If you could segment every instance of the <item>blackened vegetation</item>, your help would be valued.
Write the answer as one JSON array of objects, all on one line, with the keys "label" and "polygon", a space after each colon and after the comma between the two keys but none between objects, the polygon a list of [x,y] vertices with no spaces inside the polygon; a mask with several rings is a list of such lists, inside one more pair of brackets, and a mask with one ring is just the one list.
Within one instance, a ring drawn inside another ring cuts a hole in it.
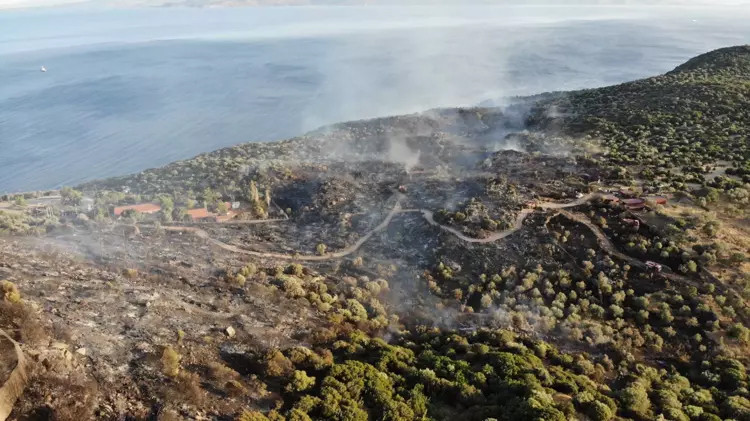
[{"label": "blackened vegetation", "polygon": [[[531,97],[503,109],[434,110],[420,114],[340,124],[280,143],[247,143],[137,174],[80,186],[84,194],[65,189],[60,210],[23,206],[35,196],[13,198],[12,213],[0,214],[0,230],[10,235],[49,233],[43,240],[69,248],[73,257],[36,254],[32,239],[17,237],[0,243],[3,286],[1,328],[13,331],[43,367],[17,409],[20,417],[127,419],[348,420],[566,420],[661,419],[685,421],[750,420],[748,364],[750,342],[748,208],[750,49],[740,46],[703,55],[665,75],[612,87]],[[147,202],[161,205],[158,214],[113,213],[114,206]],[[207,208],[229,219],[217,222],[188,220],[187,212]],[[216,247],[217,243],[263,254],[256,258]],[[367,236],[368,241],[347,255],[331,257]],[[83,195],[94,197],[94,208],[82,211]],[[177,229],[186,226],[200,229],[200,235]],[[76,351],[56,342],[81,343]],[[231,214],[225,202],[240,204]]]}]

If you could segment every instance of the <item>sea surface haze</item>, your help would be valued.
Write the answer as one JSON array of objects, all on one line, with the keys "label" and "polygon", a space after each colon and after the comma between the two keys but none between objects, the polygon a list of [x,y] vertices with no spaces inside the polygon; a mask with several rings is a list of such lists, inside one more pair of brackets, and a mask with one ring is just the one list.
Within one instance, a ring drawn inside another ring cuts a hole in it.
[{"label": "sea surface haze", "polygon": [[295,7],[212,9],[162,8],[118,10],[72,8],[0,12],[0,193],[55,188],[97,178],[126,174],[242,142],[275,140],[297,135],[320,126],[341,121],[415,112],[437,107],[503,104],[509,97],[551,91],[597,87],[662,73],[698,54],[720,47],[746,43],[750,40],[749,12],[738,9],[583,7],[388,7]]}]

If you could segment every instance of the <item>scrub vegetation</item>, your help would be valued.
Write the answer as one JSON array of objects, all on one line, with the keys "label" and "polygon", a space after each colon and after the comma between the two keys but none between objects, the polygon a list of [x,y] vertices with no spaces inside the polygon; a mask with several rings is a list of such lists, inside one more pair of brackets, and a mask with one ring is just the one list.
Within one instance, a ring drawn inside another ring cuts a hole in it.
[{"label": "scrub vegetation", "polygon": [[[607,420],[750,421],[750,227],[747,222],[750,189],[750,47],[720,49],[693,59],[664,75],[604,88],[520,98],[509,107],[438,110],[413,115],[339,124],[283,142],[242,144],[140,173],[52,192],[5,197],[0,210],[0,275],[2,286],[0,328],[11,333],[37,363],[14,410],[19,419],[205,419],[249,421],[358,420]],[[9,374],[13,362],[2,361],[0,374]]]}]

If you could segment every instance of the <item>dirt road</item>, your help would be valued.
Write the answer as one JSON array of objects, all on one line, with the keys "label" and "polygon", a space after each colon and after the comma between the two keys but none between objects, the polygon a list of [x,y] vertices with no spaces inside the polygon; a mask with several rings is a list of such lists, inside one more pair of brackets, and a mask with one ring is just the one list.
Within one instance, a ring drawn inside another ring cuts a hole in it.
[{"label": "dirt road", "polygon": [[475,238],[467,236],[457,229],[437,223],[434,219],[434,215],[432,211],[426,210],[419,210],[430,225],[437,226],[443,230],[454,235],[463,241],[470,243],[477,243],[481,244],[494,242],[509,236],[522,228],[524,220],[533,212],[533,209],[527,208],[522,210],[519,213],[512,227],[508,229],[495,233],[485,238]]},{"label": "dirt road", "polygon": [[[585,215],[578,213],[565,211],[561,211],[556,215],[561,215],[568,219],[582,224],[589,228],[596,237],[599,246],[611,255],[627,263],[631,266],[644,270],[648,270],[646,263],[639,259],[630,256],[619,251],[601,229],[595,224]],[[662,272],[658,275],[666,279],[685,285],[690,285],[700,289],[708,282],[716,287],[716,293],[722,295],[726,296],[732,292],[732,288],[717,278],[708,269],[704,268],[699,272],[707,279],[702,280],[689,277],[672,272],[670,268],[664,266]],[[750,323],[750,318],[741,313],[737,316],[746,324]],[[546,220],[548,221],[555,216],[551,216]]]},{"label": "dirt road", "polygon": [[[644,270],[648,270],[646,263],[639,259],[630,256],[619,251],[603,231],[586,216],[582,214],[561,210],[559,214],[570,220],[583,224],[596,236],[599,246],[611,255],[616,257],[621,260],[626,262],[631,266]],[[679,282],[688,283],[694,283],[694,281],[684,276],[671,272],[662,272],[660,275],[668,279]],[[665,267],[664,270],[670,270]]]},{"label": "dirt road", "polygon": [[[405,197],[401,194],[395,194],[396,203],[381,223],[363,236],[355,243],[343,249],[323,255],[286,254],[280,253],[252,251],[211,238],[207,232],[200,228],[192,226],[163,226],[164,231],[177,232],[188,232],[206,240],[218,247],[230,252],[264,258],[303,261],[324,261],[342,258],[354,253],[376,233],[385,229],[396,214],[416,212],[420,212],[428,223],[454,235],[463,241],[469,243],[481,244],[494,242],[506,238],[521,229],[526,218],[534,212],[534,208],[526,208],[520,211],[512,227],[481,239],[468,237],[457,229],[440,224],[435,221],[433,212],[425,209],[402,209],[401,203]],[[537,204],[535,208],[544,209],[560,209],[578,206],[600,196],[598,193],[592,193],[567,203],[545,202]]]},{"label": "dirt road", "polygon": [[195,227],[167,226],[163,227],[164,231],[181,232],[188,232],[206,240],[220,248],[235,253],[249,255],[262,258],[267,258],[285,260],[308,261],[325,261],[345,257],[355,252],[376,233],[383,230],[388,226],[395,215],[402,212],[401,202],[404,197],[400,194],[396,194],[396,203],[381,223],[363,236],[355,243],[345,248],[334,252],[321,255],[285,254],[280,253],[252,251],[228,244],[210,237],[207,232],[202,229]]},{"label": "dirt road", "polygon": [[[435,221],[433,212],[428,210],[419,210],[430,225],[438,226],[443,230],[449,232],[465,242],[482,244],[494,242],[505,238],[511,235],[523,227],[523,223],[528,216],[534,212],[534,208],[524,208],[519,213],[512,227],[493,234],[485,238],[480,239],[466,236],[460,231],[454,228],[439,224]],[[591,193],[571,202],[566,203],[546,202],[542,202],[536,205],[536,208],[543,209],[563,209],[578,206],[601,196],[597,193]]]}]

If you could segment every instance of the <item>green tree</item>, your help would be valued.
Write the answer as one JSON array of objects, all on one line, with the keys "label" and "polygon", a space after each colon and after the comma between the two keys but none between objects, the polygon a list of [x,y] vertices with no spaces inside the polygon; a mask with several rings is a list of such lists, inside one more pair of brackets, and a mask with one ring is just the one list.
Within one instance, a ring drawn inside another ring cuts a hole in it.
[{"label": "green tree", "polygon": [[67,205],[74,206],[78,206],[83,198],[83,194],[79,191],[78,191],[66,186],[62,188],[60,192],[62,204]]},{"label": "green tree", "polygon": [[640,383],[636,382],[621,390],[619,397],[624,409],[630,413],[643,417],[647,417],[651,404],[646,389]]},{"label": "green tree", "polygon": [[295,370],[291,380],[287,385],[285,390],[288,392],[302,392],[308,390],[314,386],[316,381],[315,377],[308,376],[306,372],[302,370]]}]

